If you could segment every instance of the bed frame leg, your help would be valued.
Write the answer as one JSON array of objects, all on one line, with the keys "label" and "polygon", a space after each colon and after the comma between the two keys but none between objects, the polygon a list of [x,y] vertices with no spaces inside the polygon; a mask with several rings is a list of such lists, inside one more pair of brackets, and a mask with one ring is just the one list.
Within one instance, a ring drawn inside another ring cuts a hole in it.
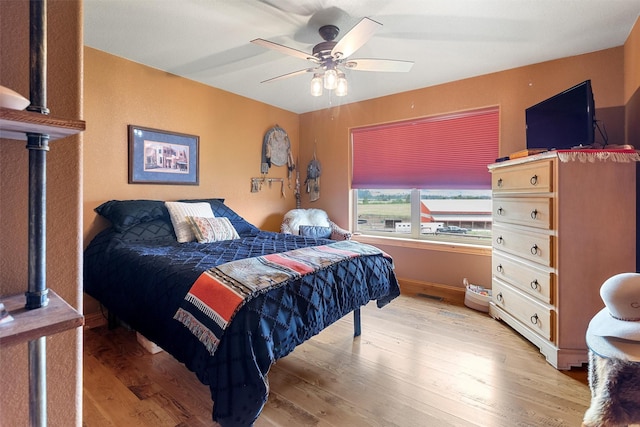
[{"label": "bed frame leg", "polygon": [[361,313],[360,308],[358,308],[353,311],[354,316],[354,337],[357,337],[361,335]]},{"label": "bed frame leg", "polygon": [[107,318],[108,329],[111,330],[117,328],[118,324],[118,320],[116,316],[112,312],[108,311]]}]

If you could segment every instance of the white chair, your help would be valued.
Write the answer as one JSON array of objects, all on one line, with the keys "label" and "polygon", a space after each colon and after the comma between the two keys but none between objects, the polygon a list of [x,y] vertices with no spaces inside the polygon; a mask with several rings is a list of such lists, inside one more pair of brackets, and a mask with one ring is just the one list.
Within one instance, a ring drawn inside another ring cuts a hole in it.
[{"label": "white chair", "polygon": [[281,232],[287,234],[304,235],[310,237],[316,237],[319,232],[322,237],[328,236],[331,240],[350,240],[352,235],[350,231],[342,228],[330,220],[326,212],[320,209],[293,209],[285,214],[281,227]]}]

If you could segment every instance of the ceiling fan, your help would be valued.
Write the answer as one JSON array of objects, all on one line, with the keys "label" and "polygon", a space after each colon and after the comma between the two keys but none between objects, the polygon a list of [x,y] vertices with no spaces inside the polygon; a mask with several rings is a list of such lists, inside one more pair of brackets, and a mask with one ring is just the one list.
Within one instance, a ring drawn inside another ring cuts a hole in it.
[{"label": "ceiling fan", "polygon": [[323,25],[317,30],[324,41],[314,46],[311,53],[309,53],[260,38],[252,40],[252,43],[292,56],[313,62],[315,66],[282,75],[265,80],[262,83],[275,81],[306,73],[314,73],[311,83],[311,95],[318,96],[322,94],[322,87],[332,90],[336,88],[336,95],[343,96],[347,94],[347,83],[344,69],[361,71],[394,72],[409,72],[413,65],[413,61],[408,61],[385,59],[350,59],[349,57],[367,42],[383,25],[366,17],[361,20],[338,41],[334,41],[340,32],[339,28],[334,25]]}]

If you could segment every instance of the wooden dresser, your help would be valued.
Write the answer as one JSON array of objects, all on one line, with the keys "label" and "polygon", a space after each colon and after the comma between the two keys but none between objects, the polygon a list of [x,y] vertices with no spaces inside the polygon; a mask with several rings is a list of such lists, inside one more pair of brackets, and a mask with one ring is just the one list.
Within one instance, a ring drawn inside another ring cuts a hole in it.
[{"label": "wooden dresser", "polygon": [[493,210],[492,299],[489,312],[493,317],[504,321],[538,347],[549,363],[558,369],[568,369],[588,362],[585,334],[590,320],[604,305],[598,293],[603,281],[617,273],[635,271],[636,213],[636,152],[607,157],[609,152],[551,152],[489,165],[492,176]]}]

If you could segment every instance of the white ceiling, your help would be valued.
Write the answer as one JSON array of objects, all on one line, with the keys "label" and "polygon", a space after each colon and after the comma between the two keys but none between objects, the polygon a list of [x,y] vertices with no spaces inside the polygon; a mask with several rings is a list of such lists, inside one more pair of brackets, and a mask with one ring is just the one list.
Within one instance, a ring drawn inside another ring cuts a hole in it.
[{"label": "white ceiling", "polygon": [[[624,44],[640,12],[640,0],[84,0],[84,35],[85,45],[199,82],[297,113],[301,113],[420,88],[563,57],[596,51]],[[349,95],[341,99],[326,93],[317,99],[309,94],[310,73],[267,83],[260,81],[309,67],[312,63],[252,44],[251,39],[262,38],[306,52],[322,40],[316,31],[322,24],[335,24],[341,29],[336,41],[365,16],[383,24],[382,28],[350,58],[379,58],[415,61],[409,73],[389,73],[348,70]]]}]

